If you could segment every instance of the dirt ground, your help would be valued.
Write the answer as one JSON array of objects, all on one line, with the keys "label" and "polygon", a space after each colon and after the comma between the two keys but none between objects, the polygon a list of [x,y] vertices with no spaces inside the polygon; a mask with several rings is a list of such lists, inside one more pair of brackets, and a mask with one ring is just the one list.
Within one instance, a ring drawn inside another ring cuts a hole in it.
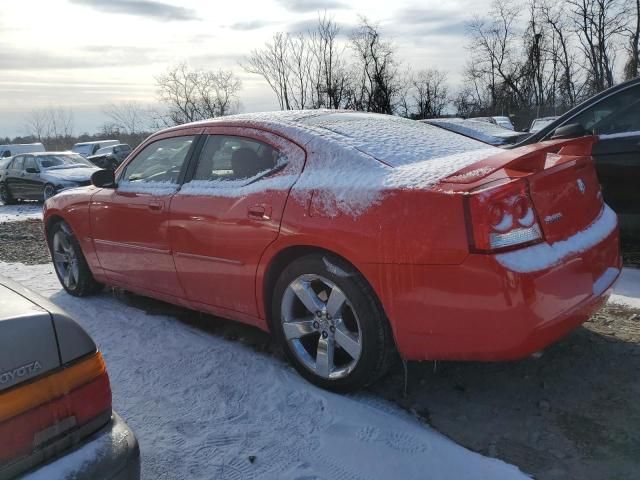
[{"label": "dirt ground", "polygon": [[[409,364],[406,397],[404,393],[404,369],[398,364],[385,379],[370,388],[372,392],[403,407],[437,430],[465,447],[514,464],[537,479],[628,480],[640,478],[640,311],[609,304],[572,334],[549,348],[539,357],[509,363],[426,362]],[[240,342],[257,350],[283,358],[268,335],[251,327],[194,312],[120,291],[113,291],[120,300],[154,314],[170,315],[215,335]],[[50,261],[42,235],[41,221],[31,220],[0,224],[0,260],[27,263],[45,263]],[[632,251],[624,257],[627,263],[637,265],[638,254]]]}]

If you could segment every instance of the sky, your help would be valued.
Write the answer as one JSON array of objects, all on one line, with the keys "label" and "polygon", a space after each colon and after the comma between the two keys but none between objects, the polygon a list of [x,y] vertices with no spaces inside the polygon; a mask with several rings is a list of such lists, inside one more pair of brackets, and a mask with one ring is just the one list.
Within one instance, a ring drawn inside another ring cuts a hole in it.
[{"label": "sky", "polygon": [[424,0],[420,1],[340,0],[273,0],[251,1],[161,0],[0,0],[0,137],[27,134],[26,118],[33,109],[63,106],[73,110],[74,133],[94,132],[108,120],[102,112],[105,105],[122,101],[135,101],[149,105],[157,101],[155,78],[174,64],[184,62],[195,68],[214,69],[232,69],[242,81],[241,108],[246,112],[278,109],[275,96],[260,76],[246,73],[239,65],[252,49],[260,48],[278,31],[303,32],[314,26],[320,13],[325,11],[347,32],[357,22],[360,15],[379,23],[382,33],[395,44],[399,60],[414,70],[436,67],[447,72],[451,83],[458,83],[467,58],[464,30],[467,21],[488,11],[491,0]]}]

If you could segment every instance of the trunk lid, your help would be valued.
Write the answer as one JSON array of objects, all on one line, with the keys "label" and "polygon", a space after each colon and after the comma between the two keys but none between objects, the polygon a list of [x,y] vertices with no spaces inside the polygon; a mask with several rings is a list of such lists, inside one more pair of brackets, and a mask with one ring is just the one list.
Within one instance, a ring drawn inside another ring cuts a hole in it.
[{"label": "trunk lid", "polygon": [[503,182],[511,179],[522,178],[527,181],[531,198],[546,241],[550,243],[565,239],[589,226],[599,215],[603,207],[603,200],[591,153],[596,137],[584,137],[578,139],[549,141],[499,153],[457,172],[445,180],[447,191],[471,191],[484,188],[494,182]]},{"label": "trunk lid", "polygon": [[53,322],[49,312],[21,295],[4,284],[0,284],[0,337],[3,341],[0,350],[0,393],[8,389],[59,368],[61,364]]},{"label": "trunk lid", "polygon": [[555,155],[549,155],[545,169],[528,177],[530,192],[542,228],[547,242],[554,243],[585,229],[597,218],[603,207],[603,202],[600,187],[592,159],[588,157],[570,157]]}]

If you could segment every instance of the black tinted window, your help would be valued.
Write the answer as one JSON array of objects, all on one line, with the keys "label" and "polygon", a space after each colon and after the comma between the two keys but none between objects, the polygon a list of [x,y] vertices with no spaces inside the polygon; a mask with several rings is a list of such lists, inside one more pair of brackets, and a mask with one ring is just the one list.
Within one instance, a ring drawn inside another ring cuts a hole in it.
[{"label": "black tinted window", "polygon": [[567,124],[573,124],[578,123],[588,132],[592,132],[596,134],[606,134],[621,133],[640,130],[640,115],[638,115],[638,109],[640,105],[640,86],[636,86],[612,95],[597,103],[567,122]]},{"label": "black tinted window", "polygon": [[245,180],[272,169],[277,165],[280,154],[276,149],[267,144],[257,140],[234,136],[210,135],[201,153],[193,180]]}]

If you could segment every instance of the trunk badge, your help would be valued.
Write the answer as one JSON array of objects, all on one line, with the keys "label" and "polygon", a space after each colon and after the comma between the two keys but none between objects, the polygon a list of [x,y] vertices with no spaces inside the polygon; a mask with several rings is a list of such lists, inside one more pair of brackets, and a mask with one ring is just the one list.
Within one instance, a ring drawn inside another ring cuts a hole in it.
[{"label": "trunk badge", "polygon": [[586,190],[586,186],[583,180],[579,178],[576,183],[580,192],[580,193],[584,194]]}]

